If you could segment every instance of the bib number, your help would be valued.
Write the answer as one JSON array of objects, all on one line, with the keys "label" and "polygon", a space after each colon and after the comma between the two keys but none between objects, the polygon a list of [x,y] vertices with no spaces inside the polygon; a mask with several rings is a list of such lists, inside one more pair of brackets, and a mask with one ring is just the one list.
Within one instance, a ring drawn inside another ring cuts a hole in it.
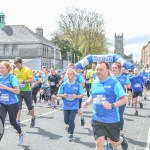
[{"label": "bib number", "polygon": [[19,84],[20,89],[21,88],[25,88],[26,85],[24,84]]},{"label": "bib number", "polygon": [[105,101],[106,103],[106,95],[98,95],[93,99],[93,103],[99,105],[103,105],[104,103]]},{"label": "bib number", "polygon": [[0,97],[1,101],[9,101],[9,94],[1,94]]},{"label": "bib number", "polygon": [[67,98],[66,99],[70,101],[75,100],[72,98],[72,94],[67,94]]}]

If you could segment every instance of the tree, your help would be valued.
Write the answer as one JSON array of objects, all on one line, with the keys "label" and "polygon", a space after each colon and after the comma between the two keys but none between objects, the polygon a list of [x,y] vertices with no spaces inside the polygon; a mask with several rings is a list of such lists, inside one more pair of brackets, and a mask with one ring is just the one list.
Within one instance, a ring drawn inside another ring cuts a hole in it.
[{"label": "tree", "polygon": [[72,49],[71,48],[70,42],[66,40],[62,39],[61,38],[59,35],[55,35],[55,37],[50,41],[61,49],[61,54],[63,59],[67,60],[67,54],[68,50]]},{"label": "tree", "polygon": [[82,53],[82,57],[83,57],[89,54],[107,54],[108,52],[107,44],[103,27],[104,24],[101,15],[95,12],[88,11],[85,9],[71,8],[67,8],[65,14],[60,14],[60,19],[58,22],[59,27],[59,31],[58,35],[61,35],[61,39],[63,39],[69,41],[70,44],[73,49],[78,50]]}]

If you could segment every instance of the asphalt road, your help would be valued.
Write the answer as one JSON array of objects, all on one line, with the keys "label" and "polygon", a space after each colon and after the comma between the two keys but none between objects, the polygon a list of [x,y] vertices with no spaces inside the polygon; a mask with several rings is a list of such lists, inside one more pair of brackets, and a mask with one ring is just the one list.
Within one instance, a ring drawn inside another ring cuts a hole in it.
[{"label": "asphalt road", "polygon": [[[45,104],[37,103],[35,106],[36,120],[36,124],[34,128],[30,128],[30,120],[31,116],[27,115],[28,111],[25,105],[24,106],[22,112],[21,122],[22,130],[26,132],[26,136],[22,145],[19,146],[17,145],[18,135],[13,127],[11,127],[9,123],[6,122],[5,127],[5,132],[3,138],[0,143],[0,150],[78,150],[95,150],[95,142],[93,136],[91,125],[92,105],[88,107],[88,109],[84,111],[85,121],[85,126],[80,126],[80,116],[77,115],[75,123],[76,125],[74,134],[75,138],[74,142],[68,142],[68,135],[65,130],[65,125],[63,121],[63,112],[61,109],[61,105],[59,105],[58,109],[52,109],[46,106]],[[150,137],[149,133],[150,125],[150,91],[147,95],[147,101],[143,100],[143,104],[144,108],[142,109],[139,108],[139,116],[134,116],[135,109],[131,106],[127,106],[125,112],[124,116],[125,120],[124,132],[127,137],[129,144],[129,150],[150,150]],[[121,150],[120,146],[117,150]],[[83,99],[86,100],[86,98]]]}]

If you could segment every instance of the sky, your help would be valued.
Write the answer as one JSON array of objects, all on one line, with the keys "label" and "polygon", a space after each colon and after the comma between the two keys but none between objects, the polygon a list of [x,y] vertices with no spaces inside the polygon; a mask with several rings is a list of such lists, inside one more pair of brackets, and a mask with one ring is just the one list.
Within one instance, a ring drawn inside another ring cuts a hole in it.
[{"label": "sky", "polygon": [[0,5],[0,10],[6,15],[5,19],[6,25],[24,25],[26,26],[35,32],[36,28],[39,27],[43,28],[44,32],[44,37],[50,39],[52,34],[58,29],[57,21],[59,20],[59,15],[65,12],[66,8],[84,8],[90,11],[94,11],[102,15],[104,22],[104,28],[106,35],[107,40],[112,44],[109,48],[112,52],[114,49],[114,37],[115,33],[118,35],[123,33],[124,39],[124,51],[126,55],[130,54],[132,52],[134,57],[134,61],[140,61],[141,50],[144,45],[145,47],[150,40],[150,27],[149,12],[150,0],[53,0],[55,1],[47,0],[11,0],[13,1],[7,0],[1,0]]}]

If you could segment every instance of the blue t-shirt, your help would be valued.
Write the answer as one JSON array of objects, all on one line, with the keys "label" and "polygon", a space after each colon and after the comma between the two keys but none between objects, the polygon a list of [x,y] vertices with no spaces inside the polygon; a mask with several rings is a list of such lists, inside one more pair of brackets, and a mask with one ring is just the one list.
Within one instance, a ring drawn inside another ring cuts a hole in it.
[{"label": "blue t-shirt", "polygon": [[63,98],[63,109],[66,110],[75,110],[79,109],[79,100],[78,98],[74,99],[73,99],[70,97],[74,94],[79,95],[84,94],[84,91],[81,85],[76,81],[75,82],[71,84],[67,81],[63,83],[60,87],[58,91],[58,94],[65,94],[65,92],[68,96],[67,98]]},{"label": "blue t-shirt", "polygon": [[102,104],[103,104],[103,101],[107,101],[111,103],[113,103],[115,102],[123,96],[125,96],[126,95],[121,85],[117,80],[112,78],[113,77],[109,77],[104,81],[100,81],[97,77],[95,80],[92,84],[91,89],[91,95],[93,99],[93,105],[94,109],[92,119],[98,121],[98,122],[111,123],[119,122],[120,120],[119,110],[118,107],[111,109],[105,109]]},{"label": "blue t-shirt", "polygon": [[[34,77],[34,82],[40,81],[38,76],[36,74]],[[33,88],[39,87],[39,84],[36,84]],[[31,85],[33,84],[32,82]]]},{"label": "blue t-shirt", "polygon": [[145,82],[142,76],[138,75],[139,76],[134,76],[130,79],[131,83],[131,89],[136,92],[144,90],[143,89],[143,85],[144,87]]},{"label": "blue t-shirt", "polygon": [[[10,104],[14,104],[18,102],[17,94],[16,94],[4,89],[0,89],[0,103],[8,105]],[[18,81],[16,77],[17,76],[11,75],[13,74],[8,74],[6,77],[0,76],[0,84],[4,85],[8,87],[12,88],[16,86],[19,87]]]},{"label": "blue t-shirt", "polygon": [[128,76],[124,75],[125,74],[121,74],[118,76],[113,76],[113,78],[115,78],[119,81],[125,91],[125,85],[131,84]]},{"label": "blue t-shirt", "polygon": [[148,73],[146,72],[141,72],[138,74],[142,76],[144,80],[144,85],[147,81],[148,77]]}]

